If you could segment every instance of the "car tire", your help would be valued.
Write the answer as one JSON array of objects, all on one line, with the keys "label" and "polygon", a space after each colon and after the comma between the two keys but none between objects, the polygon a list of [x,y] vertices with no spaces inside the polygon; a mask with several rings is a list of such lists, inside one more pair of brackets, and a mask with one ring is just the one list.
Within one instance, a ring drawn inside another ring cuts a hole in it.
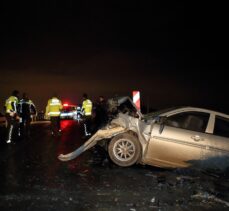
[{"label": "car tire", "polygon": [[108,153],[112,161],[119,166],[123,167],[127,167],[133,165],[139,160],[141,153],[141,149],[140,144],[137,138],[134,136],[127,133],[123,133],[125,134],[120,134],[112,138],[111,142],[109,144],[108,149]]}]

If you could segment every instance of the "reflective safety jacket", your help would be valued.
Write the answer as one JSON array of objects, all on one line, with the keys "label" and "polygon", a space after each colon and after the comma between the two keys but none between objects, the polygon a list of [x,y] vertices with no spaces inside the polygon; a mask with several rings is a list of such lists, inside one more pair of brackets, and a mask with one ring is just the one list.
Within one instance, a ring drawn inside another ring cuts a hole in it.
[{"label": "reflective safety jacket", "polygon": [[50,99],[49,98],[46,108],[46,116],[55,117],[60,116],[60,113],[63,106],[62,107],[62,103],[58,98],[54,97]]},{"label": "reflective safety jacket", "polygon": [[13,96],[10,96],[6,101],[5,103],[6,113],[10,113],[14,112],[12,113],[17,113],[17,109],[19,101],[17,97]]},{"label": "reflective safety jacket", "polygon": [[87,99],[83,101],[82,106],[82,111],[85,116],[89,116],[92,115],[92,102],[88,99]]}]

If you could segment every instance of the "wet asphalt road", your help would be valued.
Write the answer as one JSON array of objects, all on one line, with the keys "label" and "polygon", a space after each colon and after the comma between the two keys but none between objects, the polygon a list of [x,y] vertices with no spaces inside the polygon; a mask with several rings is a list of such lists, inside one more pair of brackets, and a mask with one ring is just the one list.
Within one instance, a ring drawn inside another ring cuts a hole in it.
[{"label": "wet asphalt road", "polygon": [[57,156],[62,153],[67,153],[75,149],[82,144],[85,140],[81,139],[81,125],[74,121],[66,120],[61,123],[63,131],[61,137],[52,137],[49,131],[49,122],[39,122],[32,125],[31,139],[21,140],[13,144],[6,144],[3,142],[4,136],[4,132],[1,127],[0,134],[0,210],[62,210],[66,211],[79,210],[183,210],[229,210],[229,181],[227,176],[221,177],[217,175],[209,175],[192,170],[165,170],[148,166],[137,165],[127,168],[122,168],[115,165],[110,161],[106,159],[106,155],[102,149],[96,147],[91,150],[84,153],[79,157],[72,161],[66,162],[62,162],[57,159]]}]

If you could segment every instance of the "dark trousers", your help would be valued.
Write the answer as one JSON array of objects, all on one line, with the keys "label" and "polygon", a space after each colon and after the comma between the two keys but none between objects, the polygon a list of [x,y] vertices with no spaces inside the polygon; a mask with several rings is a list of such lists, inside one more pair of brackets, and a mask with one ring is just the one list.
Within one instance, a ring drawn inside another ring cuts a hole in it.
[{"label": "dark trousers", "polygon": [[29,137],[30,135],[30,130],[31,118],[29,117],[21,117],[20,128],[20,135],[23,137]]},{"label": "dark trousers", "polygon": [[52,133],[57,134],[60,130],[60,117],[58,116],[54,116],[56,117],[50,117],[51,123],[51,129]]},{"label": "dark trousers", "polygon": [[91,135],[91,131],[92,117],[90,116],[84,116],[83,119],[84,123],[83,121],[84,125],[84,130],[85,136]]},{"label": "dark trousers", "polygon": [[6,116],[7,124],[7,140],[11,140],[12,142],[12,139],[18,137],[18,132],[19,126],[18,119],[17,121],[16,117],[11,117],[7,112]]}]

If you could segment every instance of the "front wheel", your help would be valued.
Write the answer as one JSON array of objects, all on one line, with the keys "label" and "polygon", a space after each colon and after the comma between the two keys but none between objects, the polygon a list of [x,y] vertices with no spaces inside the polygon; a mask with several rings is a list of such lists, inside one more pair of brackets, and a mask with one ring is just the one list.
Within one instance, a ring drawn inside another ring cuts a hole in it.
[{"label": "front wheel", "polygon": [[123,167],[127,167],[132,165],[136,163],[140,157],[141,153],[141,149],[140,144],[137,138],[134,136],[127,133],[123,133],[125,134],[120,134],[112,138],[112,139],[109,145],[108,150],[109,155],[112,161],[116,164]]}]

